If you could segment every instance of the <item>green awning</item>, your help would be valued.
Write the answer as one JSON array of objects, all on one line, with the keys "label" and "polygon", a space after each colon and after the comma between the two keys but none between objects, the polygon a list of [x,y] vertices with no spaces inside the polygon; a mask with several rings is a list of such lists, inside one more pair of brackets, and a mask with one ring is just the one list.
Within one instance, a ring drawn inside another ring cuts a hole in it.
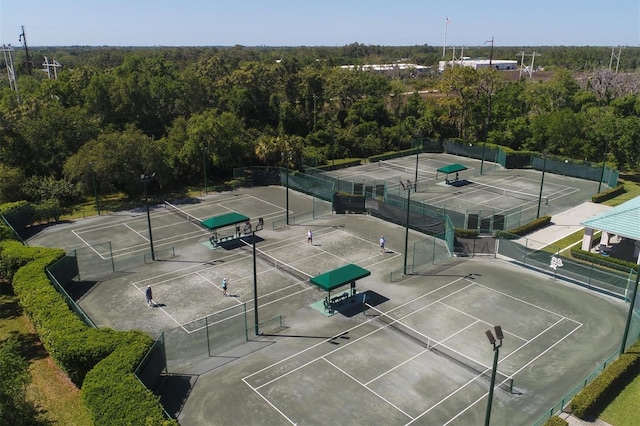
[{"label": "green awning", "polygon": [[250,220],[249,217],[243,215],[236,212],[231,212],[216,216],[215,216],[205,220],[201,221],[201,225],[209,230],[213,230],[245,222]]},{"label": "green awning", "polygon": [[457,163],[454,163],[437,169],[437,172],[439,172],[447,174],[454,173],[462,171],[467,170],[467,167]]},{"label": "green awning", "polygon": [[353,282],[362,278],[369,276],[372,272],[353,264],[349,264],[316,276],[310,279],[310,282],[315,285],[326,291],[330,291],[334,289]]}]

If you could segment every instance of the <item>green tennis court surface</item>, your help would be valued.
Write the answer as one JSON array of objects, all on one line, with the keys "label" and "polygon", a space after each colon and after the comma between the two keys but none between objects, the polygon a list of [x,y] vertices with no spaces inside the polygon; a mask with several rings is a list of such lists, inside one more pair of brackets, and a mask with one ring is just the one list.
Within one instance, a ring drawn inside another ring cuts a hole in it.
[{"label": "green tennis court surface", "polygon": [[[99,326],[120,329],[141,329],[156,337],[165,332],[169,373],[159,385],[165,407],[184,425],[245,424],[482,424],[488,388],[487,369],[494,354],[484,332],[500,324],[506,334],[499,364],[500,388],[495,392],[491,424],[530,424],[618,347],[626,312],[623,304],[494,259],[450,259],[400,282],[389,282],[389,272],[403,268],[404,228],[362,215],[307,215],[317,205],[307,196],[290,190],[290,211],[301,220],[293,227],[272,226],[284,218],[284,187],[265,187],[215,195],[192,205],[179,205],[190,215],[200,220],[236,211],[254,222],[264,217],[264,229],[257,232],[259,255],[256,260],[257,295],[254,291],[253,255],[251,245],[243,244],[229,250],[213,250],[207,243],[211,232],[160,205],[150,212],[156,251],[174,249],[175,254],[156,262],[132,262],[150,250],[145,211],[105,216],[51,228],[31,240],[29,245],[48,245],[79,250],[90,260],[80,272],[89,278],[76,288],[78,303]],[[309,279],[351,263],[372,273],[357,282],[358,293],[348,314],[324,315],[311,305],[323,300],[325,293],[309,283]],[[258,300],[260,324],[281,317],[284,325],[265,335],[237,341],[237,334],[252,333],[255,312],[254,297]],[[157,308],[146,307],[143,290],[148,285],[152,286]],[[387,253],[381,254],[377,242],[382,233],[387,240]],[[229,296],[223,296],[220,287],[223,277],[229,280]],[[409,248],[426,236],[410,232]],[[126,260],[126,267],[112,272],[111,263]],[[306,244],[307,229],[314,229],[313,245]],[[379,297],[367,302],[365,294]]]}]

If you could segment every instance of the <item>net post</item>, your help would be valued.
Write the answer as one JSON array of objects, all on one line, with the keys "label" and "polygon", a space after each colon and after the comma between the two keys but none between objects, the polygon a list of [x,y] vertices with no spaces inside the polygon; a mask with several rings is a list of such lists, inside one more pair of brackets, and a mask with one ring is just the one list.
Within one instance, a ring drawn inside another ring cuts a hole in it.
[{"label": "net post", "polygon": [[108,242],[109,248],[109,252],[112,269],[113,273],[114,272],[116,271],[115,266],[111,241]]}]

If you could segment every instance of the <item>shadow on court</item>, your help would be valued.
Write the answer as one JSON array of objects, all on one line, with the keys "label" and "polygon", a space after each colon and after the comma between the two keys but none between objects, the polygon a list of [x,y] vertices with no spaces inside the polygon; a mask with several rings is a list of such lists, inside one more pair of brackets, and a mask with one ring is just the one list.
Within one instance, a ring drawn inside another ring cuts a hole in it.
[{"label": "shadow on court", "polygon": [[379,305],[389,300],[388,298],[374,291],[368,290],[351,297],[339,303],[333,305],[334,310],[347,317],[351,317],[364,312],[368,309],[367,305],[374,307]]},{"label": "shadow on court", "polygon": [[256,244],[260,242],[264,241],[264,239],[257,235],[253,234],[254,235],[246,235],[240,238],[226,241],[218,243],[219,247],[225,250],[232,250],[249,245],[252,245],[252,237],[255,236],[255,240]]}]

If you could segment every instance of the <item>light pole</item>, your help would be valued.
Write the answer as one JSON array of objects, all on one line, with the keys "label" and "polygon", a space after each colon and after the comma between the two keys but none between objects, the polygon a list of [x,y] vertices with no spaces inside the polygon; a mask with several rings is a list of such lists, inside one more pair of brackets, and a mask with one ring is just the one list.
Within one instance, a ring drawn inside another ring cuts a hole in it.
[{"label": "light pole", "polygon": [[[495,333],[495,338],[490,329],[486,331],[486,335],[491,345],[493,346],[494,356],[491,379],[489,391],[488,400],[485,419],[485,426],[488,426],[490,423],[490,418],[492,406],[493,393],[495,382],[498,360],[499,353],[499,349],[502,345],[504,337],[501,327],[498,325],[494,327]],[[496,341],[499,340],[499,343]]]},{"label": "light pole", "polygon": [[407,202],[406,219],[405,236],[404,259],[404,266],[403,271],[404,275],[407,275],[407,271],[408,249],[409,225],[410,213],[410,201],[411,185],[407,185],[406,189],[407,193]]},{"label": "light pole", "polygon": [[[485,128],[485,136],[483,144],[482,156],[481,161],[480,175],[484,174],[483,173],[483,169],[485,154],[485,150],[488,137],[490,123],[491,117],[491,97],[492,99],[491,92],[491,87],[488,92],[488,107],[487,120]],[[494,39],[492,36],[492,39],[485,42],[484,44],[491,43],[491,47],[489,63],[489,69],[493,68],[492,67],[492,61],[494,46]]]},{"label": "light pole", "polygon": [[206,154],[208,154],[208,146],[206,146],[202,148],[203,153],[203,168],[204,180],[205,196],[208,192],[207,179],[207,169],[206,158]]},{"label": "light pole", "polygon": [[606,139],[605,142],[605,147],[603,155],[603,163],[602,168],[601,175],[598,188],[598,193],[600,193],[605,171],[606,165],[607,154],[608,146],[608,139]]},{"label": "light pole", "polygon": [[335,141],[335,137],[334,122],[332,119],[331,130],[332,141],[331,144],[331,150],[332,168],[335,164],[335,147],[334,149]]},{"label": "light pole", "polygon": [[258,310],[257,279],[256,264],[256,241],[255,230],[252,233],[252,240],[253,262],[253,275],[254,297],[254,318],[255,336],[259,335],[259,329]]},{"label": "light pole", "polygon": [[92,161],[89,165],[92,177],[93,188],[94,190],[95,201],[97,213],[99,215],[101,214],[100,210],[99,201],[95,177],[95,173],[93,168],[93,164]]},{"label": "light pole", "polygon": [[397,150],[399,156],[400,150],[400,145],[402,134],[402,123],[401,118],[399,122],[398,139]]},{"label": "light pole", "polygon": [[285,172],[286,180],[285,178],[286,196],[286,225],[289,225],[289,166],[291,159],[292,153],[293,152],[289,151],[285,161],[285,154],[283,151],[281,154],[282,160],[285,165]]},{"label": "light pole", "polygon": [[316,104],[318,97],[313,92],[313,105],[314,111],[313,109],[314,118],[314,122],[313,129],[314,133],[316,131],[317,121]]},{"label": "light pole", "polygon": [[535,217],[539,218],[540,217],[540,213],[542,197],[543,191],[544,177],[546,169],[547,153],[547,152],[546,148],[543,152],[544,157],[542,174],[541,181],[539,196],[537,214],[537,216]]},{"label": "light pole", "polygon": [[620,351],[620,355],[624,353],[626,348],[626,343],[628,336],[629,331],[634,309],[636,297],[636,294],[638,290],[640,277],[640,265],[636,270],[636,278],[634,287],[632,293],[629,308],[627,319],[626,323],[623,337]]},{"label": "light pole", "polygon": [[155,177],[155,173],[151,174],[153,175],[142,174],[140,179],[143,184],[145,199],[147,217],[149,236],[151,255],[152,260],[155,261],[155,253],[153,244],[152,231],[149,206],[147,188],[147,182],[151,180]]}]

